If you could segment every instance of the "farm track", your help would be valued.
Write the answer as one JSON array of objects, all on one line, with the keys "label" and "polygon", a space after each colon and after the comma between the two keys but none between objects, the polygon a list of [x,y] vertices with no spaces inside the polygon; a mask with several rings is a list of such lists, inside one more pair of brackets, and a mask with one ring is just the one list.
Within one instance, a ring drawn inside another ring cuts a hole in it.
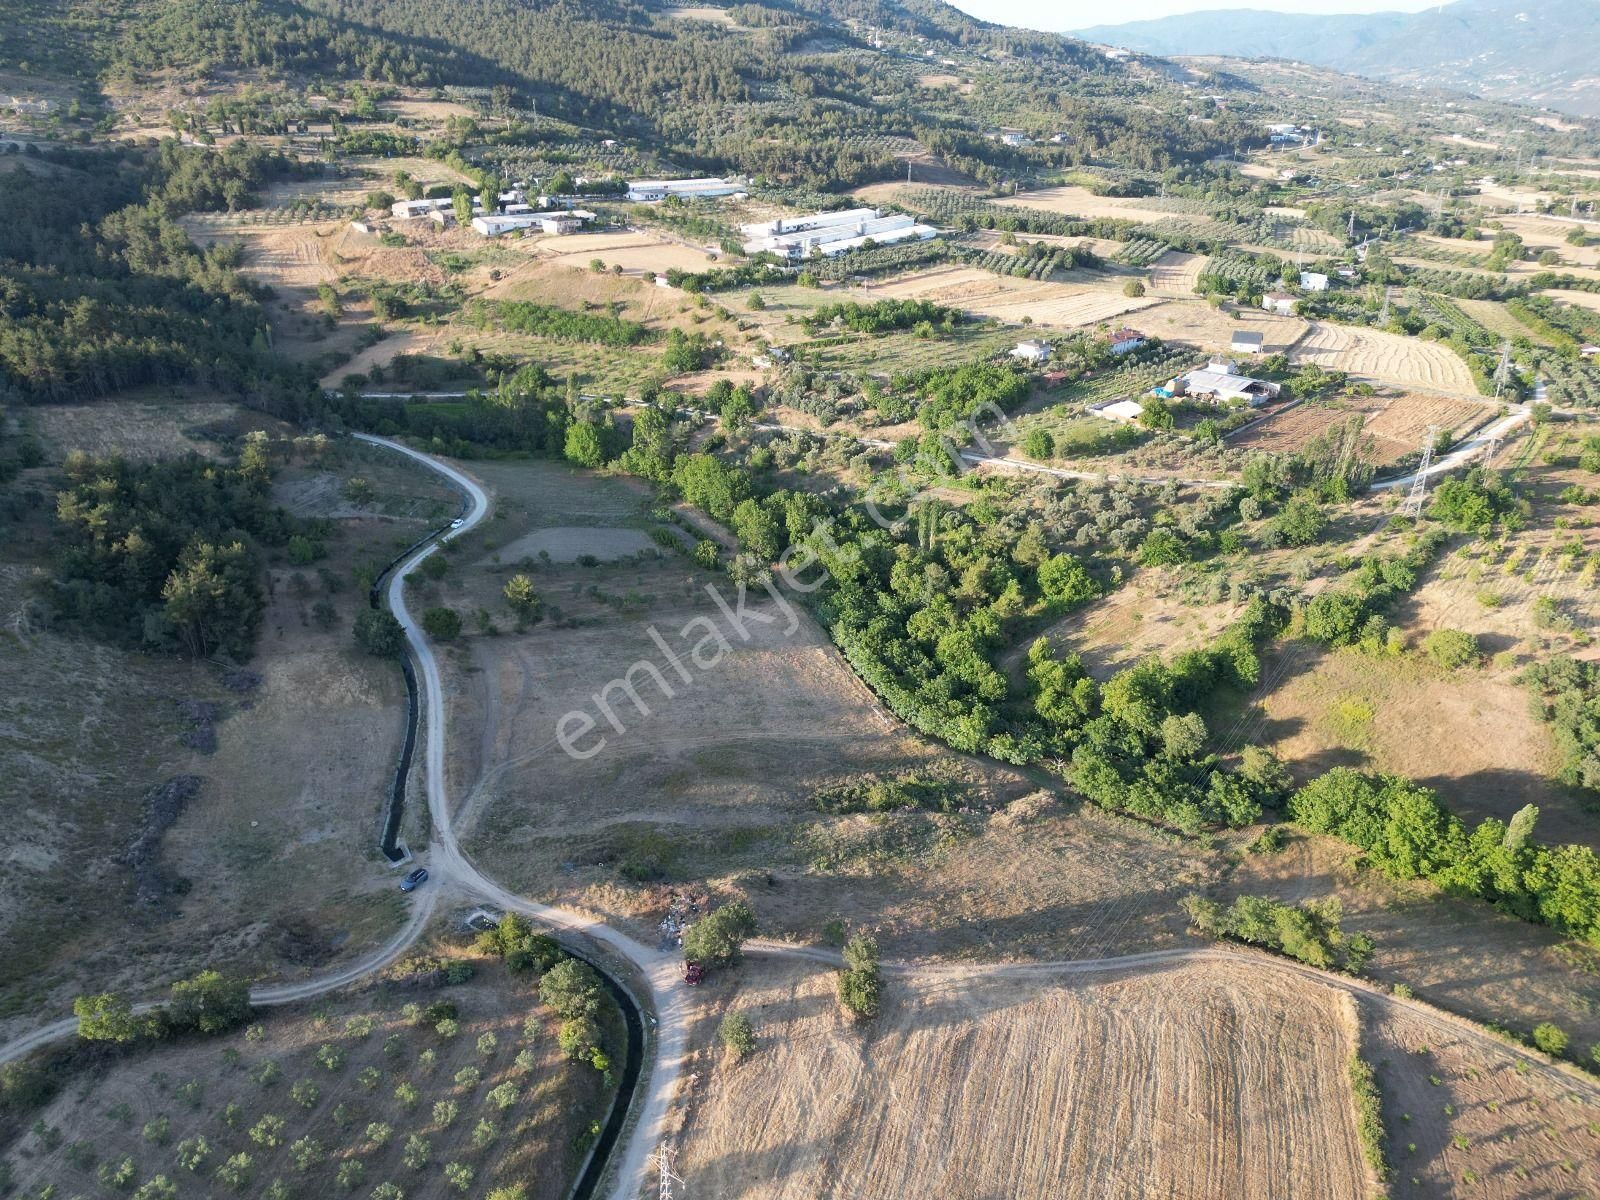
[{"label": "farm track", "polygon": [[[680,975],[677,955],[654,949],[588,915],[543,904],[516,895],[482,873],[458,845],[445,776],[446,716],[443,685],[433,653],[405,602],[404,577],[446,542],[471,530],[489,513],[489,498],[480,485],[453,466],[391,440],[357,434],[362,440],[392,449],[447,477],[467,494],[470,508],[461,525],[416,551],[392,574],[389,601],[411,644],[424,685],[425,741],[424,770],[434,840],[423,854],[435,881],[415,895],[409,921],[383,948],[319,979],[253,988],[253,1003],[276,1006],[309,999],[355,983],[396,960],[420,937],[445,898],[486,902],[530,917],[586,945],[595,945],[631,970],[633,983],[644,988],[657,1025],[648,1043],[653,1054],[638,1103],[610,1170],[614,1200],[633,1200],[648,1180],[651,1153],[666,1129],[688,1050],[692,998]],[[1375,985],[1244,949],[1196,947],[1113,956],[1025,963],[975,964],[884,963],[886,974],[956,982],[989,978],[1052,978],[1139,971],[1184,962],[1244,962],[1324,984],[1384,1008],[1404,1012],[1436,1028],[1445,1028],[1501,1051],[1571,1088],[1600,1100],[1600,1084],[1523,1048],[1496,1040],[1470,1022],[1417,1001],[1388,995]],[[12,1061],[77,1029],[75,1020],[60,1020],[0,1046],[0,1063]],[[748,947],[753,954],[799,958],[833,966],[843,960],[824,949],[759,940]],[[1132,907],[1107,913],[1102,926],[1079,941],[1083,951],[1113,946],[1134,914]],[[1479,441],[1526,420],[1526,410],[1518,410],[1481,435]],[[1456,466],[1476,448],[1469,443],[1448,455],[1435,470]]]}]

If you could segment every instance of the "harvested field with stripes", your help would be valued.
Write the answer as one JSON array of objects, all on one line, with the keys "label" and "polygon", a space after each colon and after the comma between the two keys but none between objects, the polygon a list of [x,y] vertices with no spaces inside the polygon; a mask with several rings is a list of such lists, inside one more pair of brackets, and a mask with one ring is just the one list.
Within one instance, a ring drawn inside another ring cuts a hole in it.
[{"label": "harvested field with stripes", "polygon": [[1354,1200],[1368,1194],[1345,1069],[1357,1038],[1352,1002],[1328,987],[1248,963],[1196,962],[1105,975],[993,974],[961,968],[886,978],[883,1015],[857,1027],[838,1012],[831,972],[812,964],[760,960],[745,966],[733,1004],[754,1021],[758,1049],[742,1064],[723,1059],[712,1047],[713,1020],[706,1017],[680,1145],[682,1175],[706,1195],[783,1200],[939,1195],[970,1200],[1013,1198],[1207,1197]]},{"label": "harvested field with stripes", "polygon": [[1158,294],[1173,296],[1192,297],[1202,269],[1207,261],[1207,256],[1170,250],[1151,266],[1151,289]]},{"label": "harvested field with stripes", "polygon": [[1165,300],[1143,311],[1129,323],[1137,326],[1146,335],[1193,345],[1206,352],[1226,353],[1235,331],[1260,332],[1263,336],[1263,350],[1268,354],[1285,351],[1305,332],[1308,323],[1297,318],[1283,317],[1252,309],[1245,309],[1233,314],[1213,308],[1199,299],[1181,300]]},{"label": "harvested field with stripes", "polygon": [[1325,367],[1403,387],[1473,395],[1477,389],[1465,363],[1447,346],[1366,328],[1314,322],[1307,337],[1294,348],[1293,357],[1296,362],[1315,362]]}]

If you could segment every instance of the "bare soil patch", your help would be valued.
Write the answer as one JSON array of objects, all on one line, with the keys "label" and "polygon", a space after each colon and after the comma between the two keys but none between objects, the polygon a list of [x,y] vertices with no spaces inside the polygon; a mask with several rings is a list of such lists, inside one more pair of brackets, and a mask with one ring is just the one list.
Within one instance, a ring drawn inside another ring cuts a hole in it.
[{"label": "bare soil patch", "polygon": [[1397,1198],[1468,1194],[1506,1200],[1523,1197],[1579,1195],[1600,1190],[1600,1126],[1595,1105],[1541,1073],[1519,1071],[1513,1056],[1459,1033],[1447,1032],[1407,1012],[1364,1002],[1363,1053],[1376,1070],[1395,1178],[1391,1193]]}]

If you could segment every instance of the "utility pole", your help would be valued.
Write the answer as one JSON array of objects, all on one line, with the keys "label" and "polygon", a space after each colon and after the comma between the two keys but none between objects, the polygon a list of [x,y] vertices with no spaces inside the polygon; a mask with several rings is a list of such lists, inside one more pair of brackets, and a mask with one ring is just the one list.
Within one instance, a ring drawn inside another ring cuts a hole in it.
[{"label": "utility pole", "polygon": [[664,1142],[654,1155],[659,1177],[659,1200],[674,1200],[673,1184],[683,1184],[682,1179],[672,1171],[672,1154],[670,1146]]},{"label": "utility pole", "polygon": [[1434,446],[1439,430],[1438,426],[1430,425],[1425,435],[1426,439],[1419,465],[1406,499],[1401,510],[1402,515],[1416,518],[1420,516],[1426,492],[1427,473],[1432,461]]}]

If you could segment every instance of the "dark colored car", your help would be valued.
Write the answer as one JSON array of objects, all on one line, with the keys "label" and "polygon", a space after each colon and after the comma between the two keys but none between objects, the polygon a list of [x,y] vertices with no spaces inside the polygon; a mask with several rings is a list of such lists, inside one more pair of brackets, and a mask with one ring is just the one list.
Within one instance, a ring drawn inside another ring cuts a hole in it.
[{"label": "dark colored car", "polygon": [[413,891],[429,878],[426,868],[418,867],[406,875],[400,885],[400,890],[407,892]]}]

